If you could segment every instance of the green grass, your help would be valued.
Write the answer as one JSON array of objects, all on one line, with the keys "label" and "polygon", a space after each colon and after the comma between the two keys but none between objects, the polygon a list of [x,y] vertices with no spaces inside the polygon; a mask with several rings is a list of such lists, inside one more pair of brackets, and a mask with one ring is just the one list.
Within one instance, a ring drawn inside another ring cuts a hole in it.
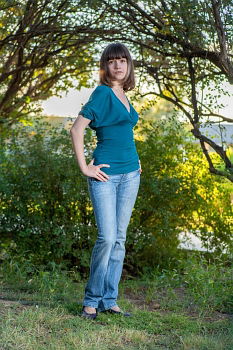
[{"label": "green grass", "polygon": [[95,321],[82,319],[79,315],[82,307],[82,301],[85,284],[76,274],[59,270],[55,266],[49,271],[28,270],[28,266],[19,266],[15,263],[2,265],[2,279],[0,291],[0,350],[18,349],[29,350],[58,350],[62,349],[67,350],[77,349],[86,350],[136,350],[141,349],[150,350],[163,349],[206,350],[233,350],[233,312],[232,267],[219,264],[213,264],[209,265],[203,261],[191,259],[182,263],[179,271],[173,270],[154,271],[149,275],[129,280],[123,277],[119,287],[119,304],[123,309],[134,313],[132,318],[100,313]]}]

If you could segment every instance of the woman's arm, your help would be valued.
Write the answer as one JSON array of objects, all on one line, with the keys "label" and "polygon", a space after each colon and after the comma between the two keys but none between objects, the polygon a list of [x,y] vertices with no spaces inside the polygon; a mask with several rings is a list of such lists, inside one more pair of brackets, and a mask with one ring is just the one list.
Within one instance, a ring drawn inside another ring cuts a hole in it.
[{"label": "woman's arm", "polygon": [[108,179],[108,175],[101,171],[100,168],[105,166],[109,167],[109,165],[107,164],[93,165],[93,159],[87,166],[84,154],[84,133],[85,129],[91,121],[81,115],[78,115],[78,116],[71,128],[70,131],[71,136],[74,150],[75,154],[79,167],[81,171],[84,175],[94,177],[100,180],[105,181]]},{"label": "woman's arm", "polygon": [[77,118],[75,121],[70,130],[71,137],[76,158],[80,169],[83,174],[86,175],[88,168],[85,158],[84,153],[84,133],[85,129],[91,121],[90,119],[84,118],[80,115],[79,114]]}]

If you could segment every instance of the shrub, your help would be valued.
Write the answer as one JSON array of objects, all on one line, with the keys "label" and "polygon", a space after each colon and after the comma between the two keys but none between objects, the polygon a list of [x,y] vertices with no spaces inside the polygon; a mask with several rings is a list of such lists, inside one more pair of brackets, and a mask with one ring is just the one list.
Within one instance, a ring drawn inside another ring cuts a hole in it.
[{"label": "shrub", "polygon": [[[68,267],[76,266],[81,274],[88,272],[91,251],[95,241],[97,230],[92,205],[88,194],[86,178],[79,170],[73,151],[69,132],[60,128],[50,128],[38,119],[33,125],[22,126],[7,140],[1,146],[0,221],[1,225],[0,232],[4,253],[2,259],[10,255],[26,258],[34,264],[62,263]],[[141,120],[136,129],[136,143],[142,166],[141,185],[128,230],[127,251],[125,266],[130,271],[140,270],[144,267],[157,265],[166,266],[177,261],[179,256],[179,232],[190,231],[200,236],[205,244],[221,252],[232,247],[230,218],[232,214],[228,187],[224,187],[224,180],[209,174],[205,161],[197,146],[188,139],[180,124],[172,120],[149,122]],[[87,163],[91,160],[92,151],[96,141],[91,129],[87,128],[85,138],[85,153]]]}]

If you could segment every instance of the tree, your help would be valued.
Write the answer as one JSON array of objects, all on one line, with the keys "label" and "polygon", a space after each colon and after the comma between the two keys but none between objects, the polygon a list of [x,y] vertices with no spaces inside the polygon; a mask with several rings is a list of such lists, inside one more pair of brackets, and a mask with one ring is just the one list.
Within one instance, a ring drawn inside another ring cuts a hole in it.
[{"label": "tree", "polygon": [[[233,45],[232,16],[233,5],[231,0],[212,0],[208,2],[201,0],[157,0],[134,1],[130,0],[65,0],[60,2],[44,0],[24,0],[19,3],[13,0],[1,2],[0,51],[1,58],[0,67],[0,113],[1,119],[0,130],[6,129],[35,110],[34,102],[58,93],[62,89],[66,90],[74,84],[72,79],[78,79],[78,86],[90,86],[91,73],[98,65],[100,46],[98,39],[104,47],[108,41],[122,41],[128,44],[135,57],[135,64],[139,79],[137,98],[147,96],[154,101],[159,97],[171,102],[189,121],[192,126],[192,133],[199,140],[203,152],[208,162],[211,173],[223,176],[233,182],[233,165],[227,154],[223,143],[219,145],[203,134],[200,127],[206,123],[211,122],[233,121],[232,119],[219,114],[216,108],[220,94],[228,92],[223,91],[223,81],[233,82],[232,49]],[[208,151],[206,144],[216,151],[219,157],[225,163],[225,170],[218,169],[214,159]],[[147,85],[147,92],[143,93],[140,88],[143,84]]]},{"label": "tree", "polygon": [[0,65],[0,82],[1,86],[0,95],[0,132],[6,130],[16,122],[27,117],[30,112],[35,111],[35,106],[31,103],[46,98],[57,93],[62,90],[66,90],[74,84],[74,79],[78,79],[77,89],[84,85],[88,86],[88,80],[91,76],[92,70],[96,63],[94,57],[96,48],[93,44],[104,30],[96,28],[96,22],[98,24],[104,12],[97,12],[89,9],[87,13],[83,7],[85,1],[66,0],[62,1],[50,0],[24,0],[20,2],[14,1],[0,1],[0,54],[1,58]]},{"label": "tree", "polygon": [[[215,174],[224,176],[233,182],[233,166],[227,155],[223,144],[219,145],[202,133],[199,127],[204,123],[211,122],[215,123],[224,121],[233,122],[233,120],[216,112],[215,107],[219,105],[218,99],[221,93],[224,93],[222,85],[223,81],[233,82],[232,44],[233,44],[232,17],[233,5],[230,0],[219,1],[215,0],[208,2],[200,0],[181,0],[175,1],[171,0],[163,1],[148,0],[144,1],[120,0],[116,1],[110,0],[104,0],[100,2],[109,7],[106,17],[109,24],[108,29],[120,27],[125,29],[120,35],[104,38],[110,41],[115,40],[127,42],[136,56],[135,65],[141,72],[140,83],[147,84],[148,92],[140,94],[140,85],[138,91],[140,97],[149,95],[163,98],[172,103],[177,109],[183,113],[192,125],[192,133],[200,141],[201,147],[209,165],[210,172]],[[213,158],[207,149],[206,144],[211,146],[225,163],[225,170],[221,171],[215,166]]]}]

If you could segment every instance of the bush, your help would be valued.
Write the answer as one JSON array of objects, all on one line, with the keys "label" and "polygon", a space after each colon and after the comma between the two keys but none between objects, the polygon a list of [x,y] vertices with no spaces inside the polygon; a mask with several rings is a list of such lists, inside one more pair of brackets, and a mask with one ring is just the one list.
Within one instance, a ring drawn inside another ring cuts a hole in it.
[{"label": "bush", "polygon": [[141,177],[141,185],[134,212],[129,228],[128,241],[128,252],[126,263],[133,268],[136,264],[142,268],[146,266],[152,267],[157,265],[166,266],[177,264],[182,252],[178,249],[180,232],[191,232],[200,238],[206,248],[215,250],[216,254],[228,253],[232,252],[232,207],[230,197],[233,186],[228,180],[210,174],[207,163],[198,145],[194,143],[192,138],[185,132],[181,124],[171,118],[167,121],[161,120],[153,122],[141,121],[137,130],[138,136],[137,147],[143,170]]},{"label": "bush", "polygon": [[[91,251],[95,241],[97,230],[93,211],[87,188],[86,177],[79,171],[73,150],[69,132],[58,128],[50,128],[39,120],[32,125],[23,126],[1,145],[0,221],[1,225],[0,232],[3,250],[2,259],[10,255],[26,258],[34,264],[62,263],[68,267],[76,266],[81,274],[88,272]],[[129,271],[141,270],[144,266],[167,265],[176,262],[179,255],[179,232],[184,231],[191,231],[200,236],[205,243],[221,252],[231,247],[231,209],[229,192],[223,185],[224,180],[209,174],[206,164],[198,147],[188,140],[180,124],[172,120],[149,122],[141,120],[136,129],[136,143],[142,166],[141,185],[128,230],[127,251],[125,266]],[[91,160],[92,151],[96,141],[90,128],[87,128],[85,138],[85,153],[87,163]]]},{"label": "bush", "polygon": [[[1,237],[8,246],[13,254],[25,255],[34,263],[42,264],[51,261],[58,263],[65,260],[70,264],[78,265],[81,269],[88,266],[91,246],[94,242],[95,231],[91,203],[87,196],[86,185],[86,178],[79,173],[76,161],[73,154],[71,141],[69,133],[65,130],[50,128],[44,123],[38,120],[33,127],[29,126],[21,128],[21,134],[17,136],[13,135],[2,147],[1,156],[1,168],[2,180],[0,185],[1,199],[0,219],[1,223]],[[91,143],[90,138],[90,132],[87,132],[87,143]]]}]

